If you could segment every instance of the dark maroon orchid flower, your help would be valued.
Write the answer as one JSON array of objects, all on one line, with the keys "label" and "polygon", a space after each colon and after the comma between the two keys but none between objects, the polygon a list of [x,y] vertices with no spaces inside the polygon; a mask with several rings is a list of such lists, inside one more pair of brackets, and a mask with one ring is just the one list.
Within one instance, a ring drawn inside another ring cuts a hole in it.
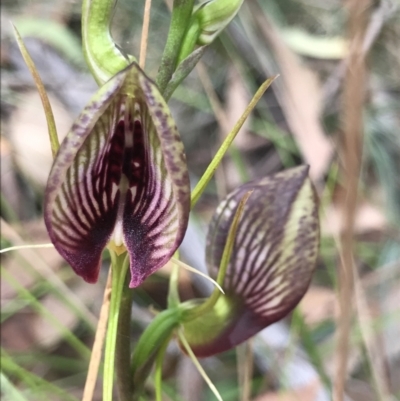
[{"label": "dark maroon orchid flower", "polygon": [[226,275],[222,286],[226,294],[220,296],[213,309],[201,316],[184,324],[184,335],[196,355],[202,357],[212,355],[232,348],[251,337],[264,328],[286,316],[298,303],[308,288],[317,259],[319,242],[319,225],[317,199],[315,191],[308,175],[308,167],[302,166],[255,181],[243,185],[230,194],[219,206],[211,222],[207,240],[206,257],[211,276],[216,277],[231,224],[240,201],[248,191],[253,191],[246,203],[236,233],[235,240]]},{"label": "dark maroon orchid flower", "polygon": [[49,176],[45,196],[45,221],[51,240],[58,251],[70,264],[76,273],[89,282],[97,282],[102,252],[107,244],[118,253],[129,252],[131,273],[130,288],[141,284],[147,276],[163,266],[170,258],[179,246],[186,230],[190,206],[190,189],[184,149],[169,109],[156,86],[134,62],[101,87],[79,116],[61,145]]}]

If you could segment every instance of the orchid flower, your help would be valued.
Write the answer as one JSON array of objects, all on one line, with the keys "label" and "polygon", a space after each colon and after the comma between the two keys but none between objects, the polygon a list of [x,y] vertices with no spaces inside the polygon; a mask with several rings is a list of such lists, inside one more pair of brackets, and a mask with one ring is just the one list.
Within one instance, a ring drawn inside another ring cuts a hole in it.
[{"label": "orchid flower", "polygon": [[[309,176],[307,166],[302,166],[244,184],[232,192],[218,207],[209,226],[206,249],[206,259],[211,276],[224,288],[225,294],[216,289],[208,299],[194,299],[172,306],[158,314],[149,325],[139,340],[132,357],[132,369],[134,384],[139,395],[145,379],[148,375],[157,352],[161,352],[163,344],[178,330],[182,348],[186,351],[188,346],[196,357],[205,357],[231,349],[250,338],[269,325],[283,318],[294,309],[307,290],[317,261],[319,242],[319,225],[317,196]],[[226,267],[225,274],[219,274]]]},{"label": "orchid flower", "polygon": [[76,273],[92,284],[97,281],[103,249],[107,246],[118,254],[128,251],[131,271],[130,287],[137,287],[152,273],[159,269],[168,261],[179,246],[186,230],[190,206],[190,187],[183,145],[171,114],[157,87],[144,73],[135,62],[105,83],[92,98],[77,119],[59,149],[49,176],[45,194],[44,216],[50,238],[57,250],[68,262]]},{"label": "orchid flower", "polygon": [[240,201],[248,191],[253,191],[245,204],[242,216],[238,224],[232,251],[226,273],[222,285],[226,294],[220,296],[214,306],[201,316],[183,324],[185,337],[196,356],[204,357],[228,350],[238,345],[269,325],[281,319],[294,309],[307,290],[316,264],[319,244],[319,225],[316,193],[308,176],[308,167],[302,166],[242,185],[233,192],[219,205],[210,224],[206,248],[206,260],[212,277],[216,277],[218,272],[230,228]]}]

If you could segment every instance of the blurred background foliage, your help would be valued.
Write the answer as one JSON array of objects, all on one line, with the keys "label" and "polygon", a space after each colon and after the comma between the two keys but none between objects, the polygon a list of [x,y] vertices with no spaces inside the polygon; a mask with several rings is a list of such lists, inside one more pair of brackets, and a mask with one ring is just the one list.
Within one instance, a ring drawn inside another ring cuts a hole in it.
[{"label": "blurred background foliage", "polygon": [[[312,177],[320,195],[322,231],[321,255],[312,286],[293,316],[266,329],[249,343],[221,356],[205,359],[202,363],[225,400],[290,401],[329,400],[335,363],[337,325],[340,318],[337,271],[340,259],[338,240],[343,227],[343,181],[348,171],[343,163],[342,101],[349,45],[347,31],[348,13],[344,2],[339,0],[246,0],[237,17],[207,51],[201,63],[175,92],[170,105],[185,144],[192,185],[198,180],[224,137],[235,122],[262,81],[273,75],[280,74],[243,128],[219,171],[195,209],[182,249],[183,259],[204,272],[204,240],[208,222],[219,200],[241,182],[302,163],[310,164]],[[355,282],[354,314],[351,329],[346,388],[347,399],[356,401],[392,400],[400,396],[400,115],[400,3],[396,0],[374,0],[371,5],[361,51],[367,55],[367,71],[363,117],[363,154],[358,206],[355,215],[355,263],[358,272]],[[42,219],[43,190],[51,164],[51,155],[41,103],[12,35],[9,20],[17,26],[48,90],[60,136],[64,136],[78,114],[97,87],[86,68],[81,49],[81,1],[16,1],[4,0],[1,6],[1,246],[49,242]],[[3,400],[78,400],[81,396],[108,267],[108,256],[104,256],[104,270],[98,285],[88,285],[77,278],[53,249],[31,249],[2,254],[1,307],[1,390]],[[164,366],[164,391],[166,400],[204,401],[214,399],[190,361],[171,343]],[[168,265],[136,291],[132,317],[132,339],[133,345],[152,315],[151,308],[165,308],[169,270]],[[138,56],[144,1],[119,0],[112,25],[112,36],[123,50]],[[150,77],[155,78],[169,26],[169,10],[164,0],[153,0],[146,71]],[[182,271],[180,285],[183,300],[206,294],[211,290],[205,281]],[[147,399],[152,400],[152,383],[149,379]]]}]

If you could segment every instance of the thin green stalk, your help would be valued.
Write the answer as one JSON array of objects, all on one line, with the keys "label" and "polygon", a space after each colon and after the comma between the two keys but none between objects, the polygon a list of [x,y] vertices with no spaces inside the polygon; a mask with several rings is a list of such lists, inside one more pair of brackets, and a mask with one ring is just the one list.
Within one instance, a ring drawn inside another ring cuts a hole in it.
[{"label": "thin green stalk", "polygon": [[219,401],[223,401],[222,398],[217,389],[205,372],[189,345],[189,344],[184,336],[183,331],[181,328],[178,332],[179,339],[181,343],[185,349],[188,355],[191,359],[198,371],[206,382],[211,390]]},{"label": "thin green stalk", "polygon": [[166,43],[161,61],[156,81],[161,93],[163,93],[175,70],[182,43],[188,27],[193,8],[194,0],[174,0],[171,19],[171,22]]},{"label": "thin green stalk", "polygon": [[274,80],[277,77],[273,77],[266,80],[261,86],[258,90],[240,118],[235,125],[232,130],[226,138],[217,152],[210,164],[192,192],[191,201],[191,208],[193,208],[197,202],[203,192],[211,179],[216,169],[219,165],[223,157],[242,126],[264,93]]},{"label": "thin green stalk", "polygon": [[118,326],[120,307],[124,283],[129,264],[129,256],[125,253],[116,257],[115,252],[110,251],[112,262],[112,280],[109,321],[108,323],[104,358],[103,401],[113,401],[113,388],[115,364],[115,354]]},{"label": "thin green stalk", "polygon": [[24,60],[33,78],[41,99],[42,104],[44,109],[48,130],[52,154],[54,159],[59,147],[59,142],[54,118],[50,102],[46,92],[45,88],[32,59],[24,44],[22,39],[18,31],[13,24],[14,33],[20,50]]},{"label": "thin green stalk", "polygon": [[[231,256],[236,237],[239,222],[244,210],[245,205],[252,192],[251,190],[244,195],[239,204],[230,227],[221,260],[216,282],[222,287]],[[189,321],[201,316],[205,313],[213,308],[221,295],[221,291],[216,287],[210,297],[201,304],[193,308],[187,310],[183,312],[183,317],[184,321]]]},{"label": "thin green stalk", "polygon": [[131,316],[133,296],[133,289],[129,288],[129,275],[126,275],[125,284],[123,285],[122,296],[119,310],[118,331],[118,340],[116,346],[116,361],[117,383],[117,388],[120,401],[131,401],[132,383],[132,378],[130,370],[130,363],[131,349],[130,345],[131,333]]},{"label": "thin green stalk", "polygon": [[159,350],[157,355],[155,367],[155,371],[154,382],[156,401],[162,401],[162,367],[166,351],[171,338],[171,335],[164,343]]},{"label": "thin green stalk", "polygon": [[142,391],[145,381],[149,374],[158,351],[162,347],[166,340],[170,337],[172,332],[177,328],[181,320],[181,308],[170,308],[159,313],[151,322],[147,327],[139,339],[132,356],[131,371],[134,383],[133,394],[135,401],[139,397]]}]

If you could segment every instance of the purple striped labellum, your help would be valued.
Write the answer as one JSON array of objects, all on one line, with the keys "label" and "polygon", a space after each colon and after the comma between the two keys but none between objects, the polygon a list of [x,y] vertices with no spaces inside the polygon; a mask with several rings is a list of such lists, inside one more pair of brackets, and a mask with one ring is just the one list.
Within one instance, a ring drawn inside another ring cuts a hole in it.
[{"label": "purple striped labellum", "polygon": [[144,73],[135,62],[103,85],[79,116],[61,145],[50,173],[45,194],[44,218],[51,240],[59,252],[69,263],[76,273],[91,283],[97,281],[103,248],[107,245],[119,254],[128,251],[130,259],[131,278],[130,287],[137,287],[152,273],[164,265],[180,245],[187,227],[190,204],[190,187],[183,145],[168,107],[156,86]]},{"label": "purple striped labellum", "polygon": [[318,206],[316,194],[308,174],[308,166],[301,166],[241,186],[229,195],[219,206],[210,224],[207,240],[206,259],[211,276],[216,277],[231,224],[240,201],[249,190],[253,191],[246,203],[236,233],[234,245],[222,287],[226,294],[219,297],[213,309],[201,316],[184,324],[184,334],[194,353],[201,358],[228,350],[248,339],[269,325],[281,319],[294,309],[308,288],[317,259],[319,243],[319,229]]}]

